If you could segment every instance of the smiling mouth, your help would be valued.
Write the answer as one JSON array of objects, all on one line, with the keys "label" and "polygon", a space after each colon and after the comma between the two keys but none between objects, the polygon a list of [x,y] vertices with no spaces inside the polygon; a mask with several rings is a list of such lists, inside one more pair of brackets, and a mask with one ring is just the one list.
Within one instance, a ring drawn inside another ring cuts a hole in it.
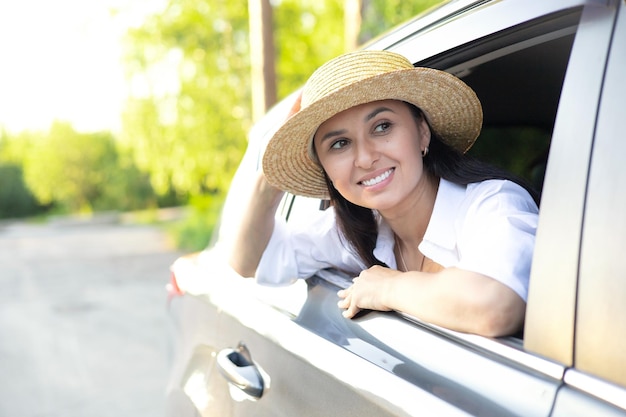
[{"label": "smiling mouth", "polygon": [[368,186],[372,186],[377,184],[383,181],[389,177],[394,170],[396,168],[393,168],[379,175],[374,178],[366,180],[359,182],[363,185]]}]

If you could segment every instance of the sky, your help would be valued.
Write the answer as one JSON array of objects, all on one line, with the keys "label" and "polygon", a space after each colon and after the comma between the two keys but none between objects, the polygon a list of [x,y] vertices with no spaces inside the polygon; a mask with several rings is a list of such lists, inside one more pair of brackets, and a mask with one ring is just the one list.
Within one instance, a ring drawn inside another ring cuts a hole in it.
[{"label": "sky", "polygon": [[121,40],[128,27],[139,26],[147,14],[160,10],[166,0],[0,0],[0,127],[15,133],[24,130],[46,130],[54,120],[70,122],[78,131],[87,132],[106,130],[117,131],[120,127],[120,110],[129,90],[127,86],[121,61],[122,57]]}]

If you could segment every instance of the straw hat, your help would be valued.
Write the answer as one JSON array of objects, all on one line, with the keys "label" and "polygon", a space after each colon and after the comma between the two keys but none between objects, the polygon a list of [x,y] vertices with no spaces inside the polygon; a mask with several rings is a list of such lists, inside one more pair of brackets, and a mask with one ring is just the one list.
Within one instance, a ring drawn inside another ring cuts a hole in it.
[{"label": "straw hat", "polygon": [[286,121],[275,133],[268,144],[263,157],[263,170],[268,181],[276,187],[294,194],[319,198],[328,198],[328,192],[322,169],[312,158],[309,151],[314,134],[322,123],[337,114],[354,106],[379,100],[394,99],[405,101],[413,104],[422,110],[432,130],[446,143],[462,152],[466,152],[474,143],[480,131],[482,123],[482,111],[480,103],[474,91],[456,77],[443,71],[427,68],[415,67],[402,55],[386,51],[363,50],[342,55],[328,62],[315,71],[304,86],[302,94],[301,109]]}]

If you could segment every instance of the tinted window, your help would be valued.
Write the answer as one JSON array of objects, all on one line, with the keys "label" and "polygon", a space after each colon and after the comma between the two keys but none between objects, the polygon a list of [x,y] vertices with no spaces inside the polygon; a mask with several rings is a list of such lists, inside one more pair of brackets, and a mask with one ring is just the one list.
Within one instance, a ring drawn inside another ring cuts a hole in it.
[{"label": "tinted window", "polygon": [[573,41],[573,35],[569,35],[520,50],[483,64],[471,70],[469,74],[463,78],[477,93],[483,106],[484,114],[484,127],[479,139],[470,153],[505,169],[527,180],[540,192],[542,186],[552,133],[562,86]]}]

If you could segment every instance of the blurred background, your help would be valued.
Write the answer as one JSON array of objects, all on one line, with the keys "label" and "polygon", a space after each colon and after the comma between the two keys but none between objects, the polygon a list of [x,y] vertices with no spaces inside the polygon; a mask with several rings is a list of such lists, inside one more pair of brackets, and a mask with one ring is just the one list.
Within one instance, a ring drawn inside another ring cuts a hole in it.
[{"label": "blurred background", "polygon": [[176,246],[187,251],[205,247],[231,178],[246,147],[246,131],[269,107],[302,84],[315,68],[332,57],[352,49],[435,4],[438,0],[234,0],[40,0],[0,1],[0,7],[0,218],[32,217],[40,219],[53,215],[77,214],[83,216],[112,211],[142,213],[145,221],[159,221],[153,211],[165,207],[187,207],[181,219],[165,226]]},{"label": "blurred background", "polygon": [[206,247],[232,177],[247,145],[247,131],[273,104],[303,84],[320,64],[365,42],[436,4],[437,0],[23,0],[0,0],[0,417],[109,417],[164,416],[164,397],[169,371],[169,344],[173,339],[166,314],[168,267],[180,255]]}]

